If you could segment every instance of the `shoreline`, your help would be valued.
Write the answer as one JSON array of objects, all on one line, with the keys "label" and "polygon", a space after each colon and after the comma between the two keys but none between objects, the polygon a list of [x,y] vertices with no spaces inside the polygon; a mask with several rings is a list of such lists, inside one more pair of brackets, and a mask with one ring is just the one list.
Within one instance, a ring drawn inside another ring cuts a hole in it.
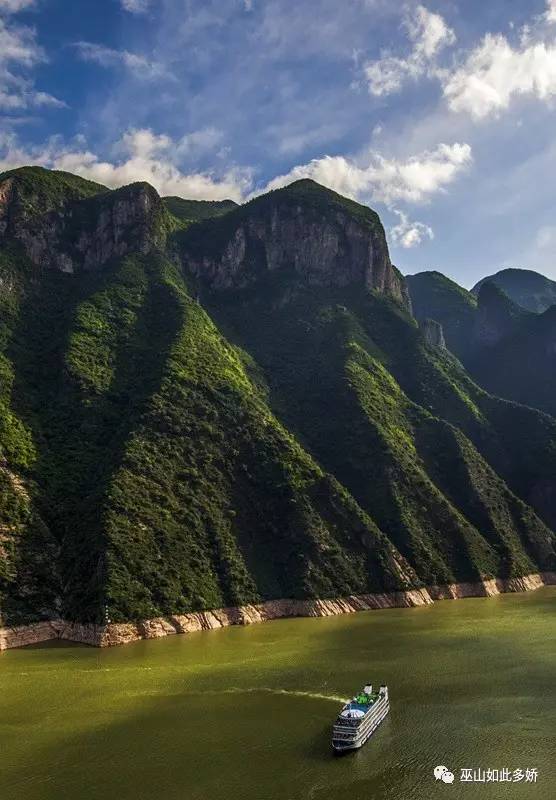
[{"label": "shoreline", "polygon": [[533,591],[543,586],[556,584],[556,572],[544,572],[506,579],[488,579],[476,582],[463,582],[388,593],[369,594],[332,599],[282,600],[265,601],[258,604],[202,611],[135,622],[100,625],[56,620],[43,621],[21,626],[0,628],[0,652],[6,650],[57,639],[101,647],[117,646],[145,639],[155,639],[169,635],[182,634],[236,625],[254,624],[280,618],[321,617],[389,608],[406,608],[429,605],[439,600],[473,597],[490,597],[505,593]]}]

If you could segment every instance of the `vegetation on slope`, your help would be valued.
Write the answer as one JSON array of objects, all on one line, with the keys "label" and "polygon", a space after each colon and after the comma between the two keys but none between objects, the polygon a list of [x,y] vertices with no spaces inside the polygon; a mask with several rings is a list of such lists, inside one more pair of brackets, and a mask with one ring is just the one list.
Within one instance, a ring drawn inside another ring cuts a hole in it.
[{"label": "vegetation on slope", "polygon": [[6,354],[17,319],[23,291],[25,262],[17,253],[1,252],[0,257],[0,622],[4,619],[16,623],[31,619],[50,618],[56,615],[60,589],[56,567],[58,552],[57,543],[41,517],[35,503],[37,492],[35,484],[27,478],[38,457],[31,430],[14,408],[13,397],[16,376],[12,362]]},{"label": "vegetation on slope", "polygon": [[430,318],[435,320],[442,325],[447,346],[460,360],[465,360],[473,345],[474,330],[477,314],[477,302],[474,296],[456,283],[437,271],[428,271],[406,276],[414,315],[420,321]]},{"label": "vegetation on slope", "polygon": [[556,306],[553,306],[542,314],[529,316],[524,319],[504,337],[491,347],[477,351],[469,366],[475,377],[487,389],[496,394],[539,409],[556,417]]},{"label": "vegetation on slope", "polygon": [[[519,575],[541,561],[546,569],[553,561],[553,535],[495,473],[484,458],[508,460],[502,443],[506,432],[493,430],[494,414],[488,419],[490,399],[468,379],[460,381],[461,366],[448,355],[427,349],[413,321],[392,302],[369,292],[309,292],[288,303],[276,297],[255,300],[222,294],[213,297],[211,310],[232,338],[236,339],[262,367],[270,388],[270,404],[325,468],[334,473],[385,532],[426,583],[490,575]],[[451,447],[454,463],[466,479],[449,487],[441,481],[435,451],[455,437],[459,447]],[[554,463],[549,452],[539,471],[546,475]],[[482,506],[489,526],[482,526],[473,504]],[[526,493],[530,489],[514,477],[514,490]]]},{"label": "vegetation on slope", "polygon": [[[33,287],[28,284],[8,349],[16,378],[11,404],[26,421],[37,456],[26,467],[26,477],[36,485],[35,505],[56,535],[62,613],[71,618],[93,621],[138,618],[277,597],[335,596],[341,594],[399,588],[415,581],[414,575],[370,519],[332,476],[325,474],[271,414],[257,385],[251,381],[244,366],[248,359],[224,341],[199,305],[190,299],[180,273],[161,257],[134,257],[78,282],[53,272]],[[10,622],[17,618],[10,611],[15,578],[7,588],[4,612]]]},{"label": "vegetation on slope", "polygon": [[50,170],[36,166],[32,167],[23,167],[0,173],[0,183],[8,180],[12,180],[16,188],[21,208],[26,214],[43,214],[60,208],[70,202],[99,194],[107,191],[106,187],[67,172]]},{"label": "vegetation on slope", "polygon": [[517,304],[527,310],[537,313],[542,313],[556,303],[556,282],[534,271],[522,269],[509,268],[504,269],[493,275],[485,277],[475,285],[471,291],[473,295],[478,296],[481,286],[486,282],[493,283],[503,291]]},{"label": "vegetation on slope", "polygon": [[[507,284],[502,280],[498,283],[486,279],[478,283],[474,290],[479,299],[439,273],[426,272],[407,277],[415,315],[419,319],[431,317],[442,323],[448,348],[455,353],[479,384],[494,394],[541,410],[556,416],[556,352],[554,345],[556,330],[556,318],[553,307],[541,314],[535,314],[525,309],[535,304],[528,303],[514,291],[513,299],[500,287]],[[516,273],[520,279],[523,270],[506,270],[498,274],[502,278],[508,273]],[[534,285],[545,283],[536,281],[537,273],[531,273],[535,278]]]},{"label": "vegetation on slope", "polygon": [[163,197],[163,202],[168,210],[175,218],[183,223],[189,223],[220,216],[238,207],[234,201],[230,200],[215,201],[193,200],[188,200],[178,197],[173,196]]},{"label": "vegetation on slope", "polygon": [[[223,247],[239,219],[256,221],[275,208],[309,206],[319,218],[337,218],[338,210],[383,236],[377,215],[307,180],[214,218],[187,224],[154,197],[146,227],[148,250],[112,260],[101,268],[72,275],[33,267],[13,242],[4,243],[0,266],[0,610],[10,624],[61,614],[71,619],[96,622],[144,618],[281,597],[331,597],[499,575],[512,576],[554,566],[555,511],[550,482],[556,471],[556,421],[533,410],[498,400],[476,386],[456,359],[444,350],[426,345],[413,318],[396,302],[355,284],[341,289],[305,286],[286,269],[265,273],[241,290],[191,292],[186,277],[164,251],[167,235],[188,224],[188,232],[172,236],[172,253],[185,237],[203,253]],[[155,191],[139,186],[77,199],[72,191],[90,191],[53,172],[44,181],[61,183],[33,207],[39,213],[70,196],[80,229],[94,230],[105,203]]]}]

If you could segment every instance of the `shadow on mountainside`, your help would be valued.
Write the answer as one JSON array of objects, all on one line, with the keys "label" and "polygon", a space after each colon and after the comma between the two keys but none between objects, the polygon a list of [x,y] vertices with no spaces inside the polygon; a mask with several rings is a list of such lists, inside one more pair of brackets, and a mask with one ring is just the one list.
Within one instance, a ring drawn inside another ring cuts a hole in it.
[{"label": "shadow on mountainside", "polygon": [[152,396],[158,390],[166,364],[166,356],[182,324],[182,309],[170,287],[162,280],[157,260],[131,257],[102,271],[71,277],[54,273],[45,275],[26,292],[9,350],[15,374],[11,406],[32,430],[37,456],[31,472],[36,485],[36,502],[39,512],[61,545],[60,566],[63,612],[73,619],[102,622],[105,577],[104,506],[111,479],[120,464],[127,439]]}]

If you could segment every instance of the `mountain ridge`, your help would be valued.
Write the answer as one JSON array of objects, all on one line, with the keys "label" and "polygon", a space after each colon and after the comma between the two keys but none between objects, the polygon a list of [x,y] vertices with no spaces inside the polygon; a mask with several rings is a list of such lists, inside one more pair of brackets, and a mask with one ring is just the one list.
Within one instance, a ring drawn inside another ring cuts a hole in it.
[{"label": "mountain ridge", "polygon": [[529,311],[541,313],[556,303],[556,282],[551,280],[546,276],[538,272],[531,270],[512,268],[507,268],[482,279],[470,290],[473,295],[478,296],[481,285],[488,281],[495,284],[501,289],[518,305]]},{"label": "mountain ridge", "polygon": [[556,416],[556,330],[554,326],[554,305],[541,312],[528,310],[510,298],[498,284],[486,279],[478,284],[477,297],[438,273],[423,272],[407,278],[416,316],[421,320],[431,316],[442,324],[448,348],[457,356],[480,384],[493,393],[538,409]]},{"label": "mountain ridge", "polygon": [[[66,232],[47,240],[45,261],[34,260],[28,238],[6,228],[0,251],[1,312],[0,473],[0,610],[8,625],[62,617],[80,624],[121,623],[280,599],[302,600],[418,589],[425,585],[513,578],[554,568],[556,505],[551,495],[552,475],[556,474],[556,420],[491,396],[475,384],[449,352],[426,339],[413,318],[404,282],[391,262],[382,224],[374,212],[312,183],[303,182],[217,216],[179,226],[155,192],[140,185],[75,199],[73,186],[62,207],[62,226],[77,212],[78,231],[90,231],[89,247],[116,241],[117,203],[138,204],[141,236],[121,236],[126,248],[86,262],[78,247],[71,272],[60,268],[59,253],[68,254]],[[24,219],[25,232],[51,222],[53,210],[44,205]]]}]

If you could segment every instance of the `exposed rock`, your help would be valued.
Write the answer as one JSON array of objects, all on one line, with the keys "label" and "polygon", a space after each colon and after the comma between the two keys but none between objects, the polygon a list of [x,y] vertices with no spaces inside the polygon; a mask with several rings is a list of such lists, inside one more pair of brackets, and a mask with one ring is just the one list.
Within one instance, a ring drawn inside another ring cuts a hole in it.
[{"label": "exposed rock", "polygon": [[8,227],[9,219],[9,214],[13,193],[13,179],[10,178],[0,183],[0,238],[4,235]]},{"label": "exposed rock", "polygon": [[153,224],[165,211],[160,197],[150,185],[143,183],[133,184],[119,190],[69,202],[64,206],[43,214],[35,214],[18,194],[17,184],[11,178],[0,184],[0,237],[10,238],[20,243],[31,261],[38,267],[72,273],[79,270],[99,268],[115,257],[121,257],[131,252],[147,253],[159,243],[159,235]]},{"label": "exposed rock", "polygon": [[[291,273],[305,286],[342,287],[356,285],[390,295],[409,308],[409,297],[403,277],[391,264],[384,231],[376,213],[357,205],[364,212],[357,214],[335,203],[333,193],[308,181],[301,181],[283,190],[276,191],[260,202],[256,200],[237,211],[230,212],[223,220],[213,220],[214,236],[219,242],[211,254],[196,255],[194,247],[184,250],[184,263],[189,270],[213,289],[243,288],[266,274]],[[318,204],[312,195],[307,202],[304,195],[297,199],[296,186],[312,184],[311,192],[318,193]]]},{"label": "exposed rock", "polygon": [[426,318],[419,323],[420,329],[428,345],[434,347],[446,348],[446,345],[442,325],[435,320]]},{"label": "exposed rock", "polygon": [[126,644],[143,639],[153,639],[169,635],[215,629],[232,625],[247,625],[280,618],[303,617],[323,617],[369,610],[430,605],[437,600],[473,597],[490,597],[501,593],[531,591],[546,585],[556,584],[556,572],[545,572],[507,579],[487,579],[472,583],[459,583],[398,592],[363,595],[332,599],[308,600],[285,600],[268,601],[255,605],[233,607],[173,616],[168,619],[159,618],[133,623],[114,623],[104,626],[73,623],[57,620],[12,628],[0,628],[0,651],[58,638],[102,647]]}]

